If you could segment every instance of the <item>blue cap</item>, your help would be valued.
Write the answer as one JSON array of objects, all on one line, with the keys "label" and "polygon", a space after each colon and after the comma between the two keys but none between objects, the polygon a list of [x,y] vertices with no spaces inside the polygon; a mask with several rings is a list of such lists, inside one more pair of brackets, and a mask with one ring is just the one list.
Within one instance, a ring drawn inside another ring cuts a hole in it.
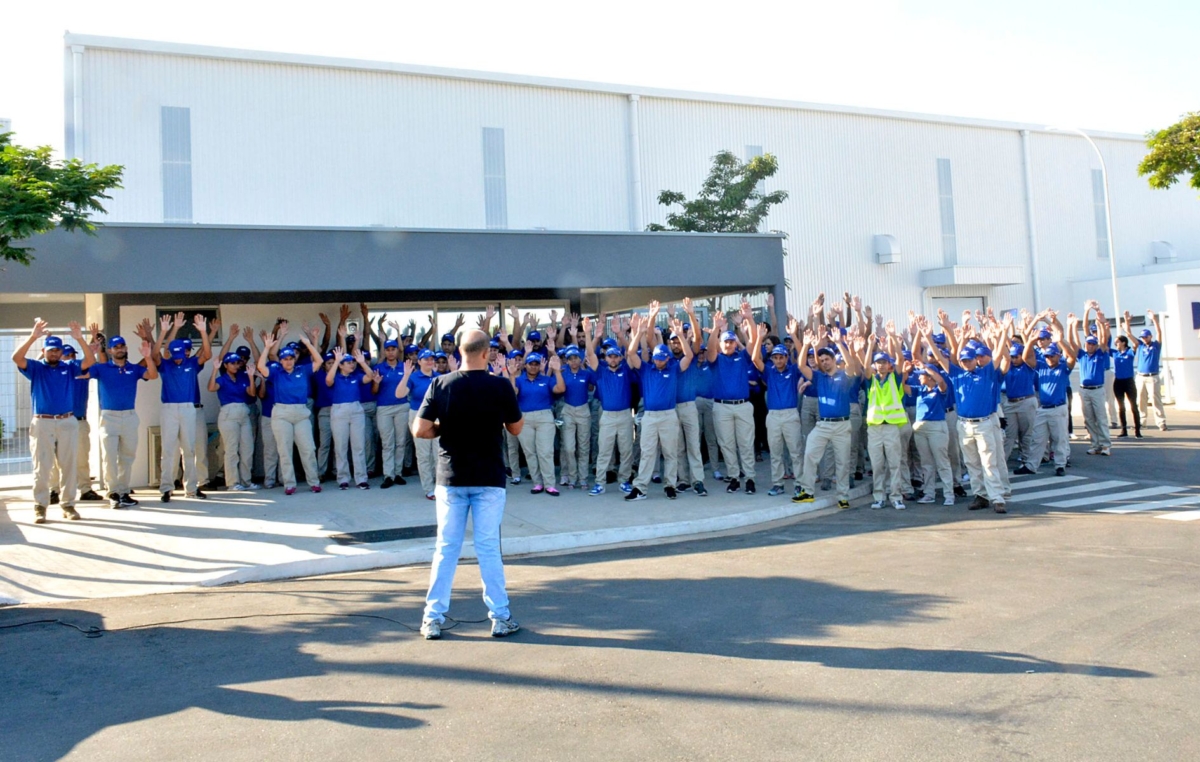
[{"label": "blue cap", "polygon": [[931,335],[935,344],[944,344],[946,341],[946,337],[944,333],[939,333]]},{"label": "blue cap", "polygon": [[242,358],[235,352],[231,352],[226,354],[225,354],[222,360],[223,363],[239,363]]},{"label": "blue cap", "polygon": [[520,350],[514,349],[507,353],[507,359],[517,359],[522,358],[523,354]]},{"label": "blue cap", "polygon": [[183,340],[174,340],[169,343],[168,348],[170,355],[172,356],[186,352],[186,347]]},{"label": "blue cap", "polygon": [[445,342],[447,341],[454,342],[454,335],[451,333],[442,334],[441,341]]},{"label": "blue cap", "polygon": [[1085,341],[1085,343],[1093,345],[1098,345],[1099,343],[1098,338],[1094,336],[1088,336]]},{"label": "blue cap", "polygon": [[[290,341],[284,346],[295,350],[299,350],[301,344],[297,341]],[[191,344],[189,340],[185,340],[186,345],[187,343],[187,348],[191,349]]]},{"label": "blue cap", "polygon": [[1152,331],[1148,329],[1143,329],[1140,334],[1141,337],[1146,338],[1151,338],[1153,335]]},{"label": "blue cap", "polygon": [[1061,351],[1057,344],[1052,343],[1045,349],[1043,355],[1046,357],[1052,357],[1060,355]]},{"label": "blue cap", "polygon": [[399,348],[399,344],[398,340],[394,339],[389,339],[384,342],[384,348]]},{"label": "blue cap", "polygon": [[77,353],[75,347],[69,344],[64,344],[62,347],[62,351],[64,355],[73,355]]},{"label": "blue cap", "polygon": [[619,357],[623,355],[623,354],[619,348],[610,346],[606,349],[605,354],[607,356],[615,356]]},{"label": "blue cap", "polygon": [[659,344],[654,349],[652,355],[652,359],[655,360],[665,361],[670,359],[672,355],[666,344]]},{"label": "blue cap", "polygon": [[822,347],[821,349],[817,350],[816,354],[818,357],[823,356],[827,356],[832,358],[836,358],[836,354],[831,348],[827,347]]},{"label": "blue cap", "polygon": [[113,348],[117,346],[125,345],[126,343],[125,339],[120,336],[114,336],[109,339],[108,344],[109,348]]},{"label": "blue cap", "polygon": [[731,331],[725,331],[721,336],[721,341],[737,341],[737,336],[735,332]]},{"label": "blue cap", "polygon": [[566,349],[564,354],[566,358],[570,359],[574,357],[582,357],[582,353],[580,351],[577,347],[572,346]]},{"label": "blue cap", "polygon": [[991,357],[992,355],[990,348],[983,344],[981,344],[975,348],[975,352],[978,356],[987,357]]},{"label": "blue cap", "polygon": [[185,349],[190,351],[193,347],[193,343],[191,339],[186,338],[181,340]]},{"label": "blue cap", "polygon": [[985,346],[982,342],[977,339],[969,339],[965,345],[977,351],[979,348]]},{"label": "blue cap", "polygon": [[1047,329],[1041,329],[1038,334],[1038,340],[1047,339],[1051,339],[1051,332]]},{"label": "blue cap", "polygon": [[363,358],[364,360],[368,360],[368,362],[371,358],[371,353],[368,351],[364,351],[362,352]]},{"label": "blue cap", "polygon": [[240,358],[245,359],[249,358],[251,355],[251,349],[247,346],[243,345],[236,348],[235,352]]},{"label": "blue cap", "polygon": [[781,356],[788,357],[789,353],[786,347],[782,345],[777,345],[770,351],[770,356]]},{"label": "blue cap", "polygon": [[356,359],[351,353],[345,353],[339,362],[344,363],[349,362],[351,363],[355,363]]},{"label": "blue cap", "polygon": [[958,352],[958,360],[976,360],[976,354],[974,350],[968,347],[964,347]]},{"label": "blue cap", "polygon": [[681,339],[682,337],[678,334],[674,332],[671,332],[668,338],[672,340]]},{"label": "blue cap", "polygon": [[565,357],[566,349],[564,348],[558,348],[556,351],[556,355],[561,358]]},{"label": "blue cap", "polygon": [[906,349],[902,349],[902,355],[905,360],[912,360],[912,354],[910,350]]},{"label": "blue cap", "polygon": [[409,344],[404,347],[404,353],[407,354],[419,352],[420,348],[415,345]]},{"label": "blue cap", "polygon": [[278,356],[281,360],[287,358],[294,358],[297,356],[297,352],[293,349],[289,347],[286,347],[279,351]]},{"label": "blue cap", "polygon": [[431,350],[425,349],[419,352],[417,360],[433,359],[435,355]]},{"label": "blue cap", "polygon": [[322,356],[323,361],[335,360],[336,358],[335,353],[331,351],[326,351]]},{"label": "blue cap", "polygon": [[528,333],[528,340],[535,342],[542,340],[542,336],[540,332],[535,330]]},{"label": "blue cap", "polygon": [[682,324],[682,328],[686,331],[691,330],[692,326],[690,323],[686,322]]},{"label": "blue cap", "polygon": [[614,339],[610,337],[604,339],[601,343],[601,347],[615,346],[619,343]]},{"label": "blue cap", "polygon": [[1016,357],[1022,355],[1024,351],[1024,346],[1018,343],[1011,344],[1010,353],[1010,357]]},{"label": "blue cap", "polygon": [[525,363],[540,363],[544,362],[544,357],[540,353],[532,352],[525,357]]},{"label": "blue cap", "polygon": [[489,341],[489,348],[499,348],[501,345],[498,339],[493,339]]},{"label": "blue cap", "polygon": [[873,357],[873,362],[877,363],[881,362],[894,363],[893,359],[890,355],[885,352],[877,352]]},{"label": "blue cap", "polygon": [[63,349],[63,343],[61,338],[56,336],[47,336],[44,341],[44,349]]},{"label": "blue cap", "polygon": [[446,353],[439,350],[433,352],[433,357],[436,359],[445,359],[448,357]]}]

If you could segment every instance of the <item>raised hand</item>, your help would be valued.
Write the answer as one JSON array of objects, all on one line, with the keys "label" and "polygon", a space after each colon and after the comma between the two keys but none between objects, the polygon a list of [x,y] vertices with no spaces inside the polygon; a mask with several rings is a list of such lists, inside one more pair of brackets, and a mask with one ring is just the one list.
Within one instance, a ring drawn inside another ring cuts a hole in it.
[{"label": "raised hand", "polygon": [[328,315],[322,312],[317,314],[322,323],[327,327],[331,325],[330,319]]},{"label": "raised hand", "polygon": [[862,300],[860,296],[853,296],[851,299],[851,306],[853,310],[858,311],[862,311]]},{"label": "raised hand", "polygon": [[[202,314],[196,314],[193,321],[193,325],[200,334],[205,334],[207,330],[207,321]],[[214,319],[214,323],[217,323],[216,319]]]},{"label": "raised hand", "polygon": [[234,322],[230,327],[230,337],[236,337],[240,332],[240,326]]},{"label": "raised hand", "polygon": [[334,348],[334,358],[336,363],[340,365],[341,361],[346,356],[346,352],[339,346]]},{"label": "raised hand", "polygon": [[253,330],[251,326],[246,326],[243,330],[243,338],[248,342],[253,342]]},{"label": "raised hand", "polygon": [[766,338],[767,334],[767,326],[762,323],[755,325],[755,327],[757,338],[760,344]]},{"label": "raised hand", "polygon": [[553,333],[549,333],[546,338],[545,345],[547,353],[554,356],[555,348],[555,342],[554,338]]},{"label": "raised hand", "polygon": [[177,329],[186,326],[186,318],[185,314],[181,310],[175,314],[174,319],[174,325]]},{"label": "raised hand", "polygon": [[[775,305],[775,300],[773,292],[768,292],[766,299],[767,306],[772,309]],[[846,295],[847,301],[849,300],[849,296],[848,291]]]},{"label": "raised hand", "polygon": [[76,321],[70,321],[68,324],[68,328],[71,336],[81,343],[83,343],[82,328],[80,324]]},{"label": "raised hand", "polygon": [[511,358],[507,360],[506,368],[509,375],[514,376],[519,372],[520,366],[520,360],[517,358]]},{"label": "raised hand", "polygon": [[276,335],[279,339],[280,343],[283,339],[288,333],[289,325],[289,321],[282,318],[278,320],[277,325]]},{"label": "raised hand", "polygon": [[585,336],[591,336],[591,321],[589,317],[586,316],[582,318],[582,326]]},{"label": "raised hand", "polygon": [[147,340],[142,340],[140,347],[142,357],[146,358],[150,358],[152,350],[151,346],[151,342]]},{"label": "raised hand", "polygon": [[797,334],[801,328],[799,322],[793,317],[789,315],[789,319],[787,325],[787,332],[790,334]]},{"label": "raised hand", "polygon": [[690,315],[693,311],[693,300],[689,297],[684,297],[682,301],[682,305],[685,312]]},{"label": "raised hand", "polygon": [[551,354],[548,364],[550,370],[557,373],[561,368],[561,359],[555,354]]},{"label": "raised hand", "polygon": [[525,356],[529,354],[534,351],[534,346],[531,340],[526,339],[524,344],[524,348]]}]

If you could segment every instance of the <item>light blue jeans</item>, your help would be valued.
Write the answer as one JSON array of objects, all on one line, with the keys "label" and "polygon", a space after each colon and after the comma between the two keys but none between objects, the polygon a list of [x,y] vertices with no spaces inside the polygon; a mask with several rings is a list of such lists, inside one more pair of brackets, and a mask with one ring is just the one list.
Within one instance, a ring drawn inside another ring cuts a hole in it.
[{"label": "light blue jeans", "polygon": [[442,623],[450,605],[452,587],[463,543],[468,514],[472,516],[474,546],[482,580],[483,598],[492,620],[506,620],[510,617],[500,545],[500,532],[506,497],[506,489],[494,487],[449,487],[437,485],[435,491],[438,533],[436,547],[432,562],[429,590],[423,620]]}]

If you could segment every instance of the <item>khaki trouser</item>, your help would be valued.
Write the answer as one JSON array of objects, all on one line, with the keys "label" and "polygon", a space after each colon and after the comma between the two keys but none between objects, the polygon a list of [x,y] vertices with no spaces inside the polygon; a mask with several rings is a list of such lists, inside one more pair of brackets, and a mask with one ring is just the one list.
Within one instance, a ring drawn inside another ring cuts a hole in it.
[{"label": "khaki trouser", "polygon": [[552,410],[546,409],[523,413],[524,423],[518,439],[525,456],[531,479],[534,485],[551,486],[555,485],[554,452],[554,441],[556,430]]},{"label": "khaki trouser", "polygon": [[160,492],[169,492],[173,490],[176,476],[176,466],[182,449],[183,477],[186,494],[195,494],[198,483],[196,464],[197,460],[195,448],[197,443],[196,427],[197,423],[197,409],[191,402],[185,403],[162,403],[160,410],[160,437],[161,447],[160,478]]},{"label": "khaki trouser", "polygon": [[[801,477],[801,486],[804,491],[813,495],[821,461],[827,449],[832,449],[837,492],[840,500],[849,500],[851,448],[851,421],[826,421],[818,420],[805,442],[805,453],[803,473]],[[877,467],[873,463],[873,471]]]},{"label": "khaki trouser", "polygon": [[989,431],[992,438],[992,449],[997,453],[998,465],[998,476],[1002,486],[1002,491],[1005,498],[1011,496],[1011,485],[1009,472],[1004,454],[1004,431],[1000,424],[1000,412],[992,412],[991,417],[996,425]]},{"label": "khaki trouser", "polygon": [[1118,416],[1116,396],[1114,387],[1115,373],[1113,369],[1110,368],[1104,371],[1104,385],[1106,404],[1106,410],[1108,414],[1108,420],[1111,422],[1118,420]]},{"label": "khaki trouser", "polygon": [[617,470],[619,483],[623,484],[629,482],[632,475],[633,451],[633,418],[631,409],[617,411],[601,411],[596,466],[596,484],[603,484],[611,463],[615,444],[619,453],[619,462]]},{"label": "khaki trouser", "polygon": [[264,484],[273,486],[279,482],[279,470],[280,460],[271,417],[264,416],[260,418],[260,427],[263,457],[263,464]]},{"label": "khaki trouser", "polygon": [[377,465],[376,447],[375,443],[379,436],[379,431],[377,423],[377,401],[369,401],[361,403],[364,418],[363,423],[363,433],[365,462],[364,481],[366,475],[375,472]]},{"label": "khaki trouser", "polygon": [[317,466],[310,411],[305,404],[277,404],[273,407],[271,423],[279,455],[279,472],[285,488],[294,488],[297,482],[295,468],[293,462],[293,444],[298,449],[307,482],[311,487],[319,486],[320,482]]},{"label": "khaki trouser", "polygon": [[[195,427],[195,469],[197,484],[202,485],[207,484],[210,478],[209,459],[209,434],[207,426],[207,420],[203,408],[193,406],[196,420]],[[188,491],[193,493],[195,490]]]},{"label": "khaki trouser", "polygon": [[903,456],[904,444],[903,430],[908,424],[867,424],[867,444],[872,465],[873,497],[876,502],[882,502],[886,498],[897,500],[902,498],[903,477],[907,476],[907,471],[902,470],[906,460]]},{"label": "khaki trouser", "polygon": [[521,478],[520,455],[521,448],[518,437],[509,433],[505,430],[504,432],[507,461],[513,477]]},{"label": "khaki trouser", "polygon": [[1135,378],[1135,385],[1137,393],[1137,402],[1143,424],[1148,424],[1147,411],[1148,404],[1153,407],[1155,414],[1155,423],[1160,429],[1165,427],[1165,415],[1161,395],[1161,376],[1157,374],[1152,376],[1137,374]]},{"label": "khaki trouser", "polygon": [[390,405],[377,405],[375,420],[381,441],[383,472],[384,477],[396,477],[401,472],[404,455],[411,435],[408,428],[408,417],[409,405],[405,403]]},{"label": "khaki trouser", "polygon": [[101,445],[104,453],[105,471],[105,484],[110,494],[124,495],[130,493],[131,471],[136,457],[139,428],[139,419],[135,410],[101,410],[100,419]]},{"label": "khaki trouser", "polygon": [[347,484],[351,482],[351,460],[353,465],[353,480],[355,484],[360,484],[368,481],[365,465],[365,416],[361,402],[347,402],[332,405],[330,418],[338,484]]},{"label": "khaki trouser", "polygon": [[[78,428],[75,477],[78,494],[82,494],[92,489],[92,481],[90,473],[90,426],[86,418],[78,419]],[[50,482],[53,488],[61,493],[63,489],[63,475],[56,462],[51,473]]]},{"label": "khaki trouser", "polygon": [[218,429],[220,433],[224,450],[224,470],[226,487],[230,488],[237,484],[250,485],[252,476],[252,464],[254,436],[250,418],[249,404],[244,403],[229,403],[221,406],[218,415]]},{"label": "khaki trouser", "polygon": [[1006,462],[1014,447],[1019,447],[1020,461],[1030,469],[1037,470],[1040,461],[1034,459],[1034,431],[1038,406],[1036,393],[1014,402],[1006,399],[1003,404],[1008,427],[1004,430],[1004,448],[1003,455]]},{"label": "khaki trouser", "polygon": [[1000,453],[995,444],[994,429],[998,427],[995,415],[977,421],[971,421],[958,417],[957,426],[963,455],[970,477],[973,494],[984,497],[993,502],[1003,502],[1005,489],[999,473],[1003,465],[1000,460]]},{"label": "khaki trouser", "polygon": [[858,402],[852,402],[850,406],[851,437],[852,441],[851,466],[853,471],[860,473],[865,470],[865,451],[864,440],[866,435],[864,418],[862,412],[862,405]]},{"label": "khaki trouser", "polygon": [[[413,439],[419,476],[422,488],[427,495],[433,494],[436,483],[436,470],[438,454],[438,438],[425,439],[413,437]],[[417,419],[417,410],[410,407],[408,418],[411,432],[412,423]],[[519,472],[519,463],[514,469],[514,476]]]},{"label": "khaki trouser", "polygon": [[1111,439],[1109,433],[1109,419],[1106,406],[1106,388],[1089,389],[1081,388],[1080,392],[1085,424],[1093,447],[1111,447]]},{"label": "khaki trouser", "polygon": [[[675,410],[679,424],[677,455],[680,464],[678,477],[680,482],[694,483],[704,481],[703,463],[701,451],[701,427],[699,411],[695,401],[677,403]],[[685,475],[684,464],[688,469]]]},{"label": "khaki trouser", "polygon": [[948,426],[945,420],[938,421],[918,421],[913,425],[914,439],[920,455],[922,467],[923,494],[933,496],[936,487],[935,478],[940,477],[944,496],[951,497],[956,483],[949,457],[949,439]]},{"label": "khaki trouser", "polygon": [[748,401],[741,404],[721,403],[714,401],[713,413],[719,446],[730,477],[737,479],[739,467],[746,480],[755,478],[754,431],[753,405]]},{"label": "khaki trouser", "polygon": [[[813,397],[801,396],[799,409],[801,425],[801,436],[802,436],[800,457],[803,461],[806,456],[806,450],[808,437],[816,426],[819,416],[819,404],[817,398]],[[794,475],[799,477],[800,473]]]},{"label": "khaki trouser", "polygon": [[318,444],[316,459],[319,472],[322,476],[332,471],[331,457],[333,450],[333,438],[331,422],[331,406],[326,406],[318,410],[316,415]]},{"label": "khaki trouser", "polygon": [[[30,425],[31,452],[33,464],[33,497],[35,505],[45,507],[49,505],[51,486],[51,473],[56,463],[62,474],[72,474],[76,472],[76,455],[78,447],[78,420],[69,414],[66,418],[32,418]],[[60,486],[60,504],[64,507],[73,507],[77,497],[77,484],[75,479],[68,479]]]},{"label": "khaki trouser", "polygon": [[785,446],[791,461],[790,468],[793,475],[800,475],[803,465],[803,451],[799,410],[793,408],[768,410],[766,421],[768,444],[771,457],[772,485],[782,485],[788,468],[785,464],[784,455]]},{"label": "khaki trouser", "polygon": [[700,432],[703,436],[704,445],[708,452],[710,466],[715,472],[719,467],[719,449],[713,415],[713,403],[711,398],[697,397],[695,404],[700,427]]},{"label": "khaki trouser", "polygon": [[1031,468],[1037,468],[1049,448],[1054,454],[1055,467],[1065,467],[1070,453],[1069,437],[1067,423],[1069,415],[1069,406],[1064,404],[1053,408],[1040,407],[1037,412],[1034,439],[1034,447],[1035,459]]},{"label": "khaki trouser", "polygon": [[951,465],[951,469],[957,481],[964,471],[963,464],[961,444],[958,433],[957,422],[957,412],[953,410],[946,410],[946,417],[948,436],[948,454]]},{"label": "khaki trouser", "polygon": [[586,484],[591,448],[591,408],[586,402],[579,406],[564,405],[561,413],[563,422],[561,442],[560,459],[563,481],[572,484]]},{"label": "khaki trouser", "polygon": [[903,488],[902,492],[909,491],[914,473],[919,473],[919,462],[913,462],[917,455],[913,443],[912,422],[916,420],[915,407],[905,407],[906,420],[900,427],[900,469]]},{"label": "khaki trouser", "polygon": [[678,483],[679,447],[678,443],[679,431],[679,420],[676,412],[673,408],[668,410],[650,411],[643,411],[641,427],[641,457],[638,474],[633,486],[644,492],[648,491],[651,481],[651,477],[661,451],[664,460],[663,483],[672,487]]}]

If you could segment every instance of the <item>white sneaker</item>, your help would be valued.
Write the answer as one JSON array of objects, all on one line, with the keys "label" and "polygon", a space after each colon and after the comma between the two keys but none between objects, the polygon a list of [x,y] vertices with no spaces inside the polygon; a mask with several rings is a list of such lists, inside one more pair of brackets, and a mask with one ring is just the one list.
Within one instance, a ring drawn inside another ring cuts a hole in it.
[{"label": "white sneaker", "polygon": [[248,488],[244,485],[239,483],[232,486],[232,491],[246,491]]},{"label": "white sneaker", "polygon": [[884,501],[875,501],[869,506],[873,509],[884,509]]},{"label": "white sneaker", "polygon": [[897,510],[905,510],[906,507],[902,499],[897,499],[893,501],[893,507]]},{"label": "white sneaker", "polygon": [[933,494],[925,493],[917,501],[917,503],[922,504],[931,504],[935,502],[935,498]]},{"label": "white sneaker", "polygon": [[951,506],[955,505],[955,496],[951,493],[944,498],[943,505],[946,506]]},{"label": "white sneaker", "polygon": [[246,485],[246,489],[252,491],[262,489],[262,486],[254,483],[249,483],[251,484]]},{"label": "white sneaker", "polygon": [[272,480],[267,480],[262,487],[265,489],[272,489],[276,487],[277,483]]}]

